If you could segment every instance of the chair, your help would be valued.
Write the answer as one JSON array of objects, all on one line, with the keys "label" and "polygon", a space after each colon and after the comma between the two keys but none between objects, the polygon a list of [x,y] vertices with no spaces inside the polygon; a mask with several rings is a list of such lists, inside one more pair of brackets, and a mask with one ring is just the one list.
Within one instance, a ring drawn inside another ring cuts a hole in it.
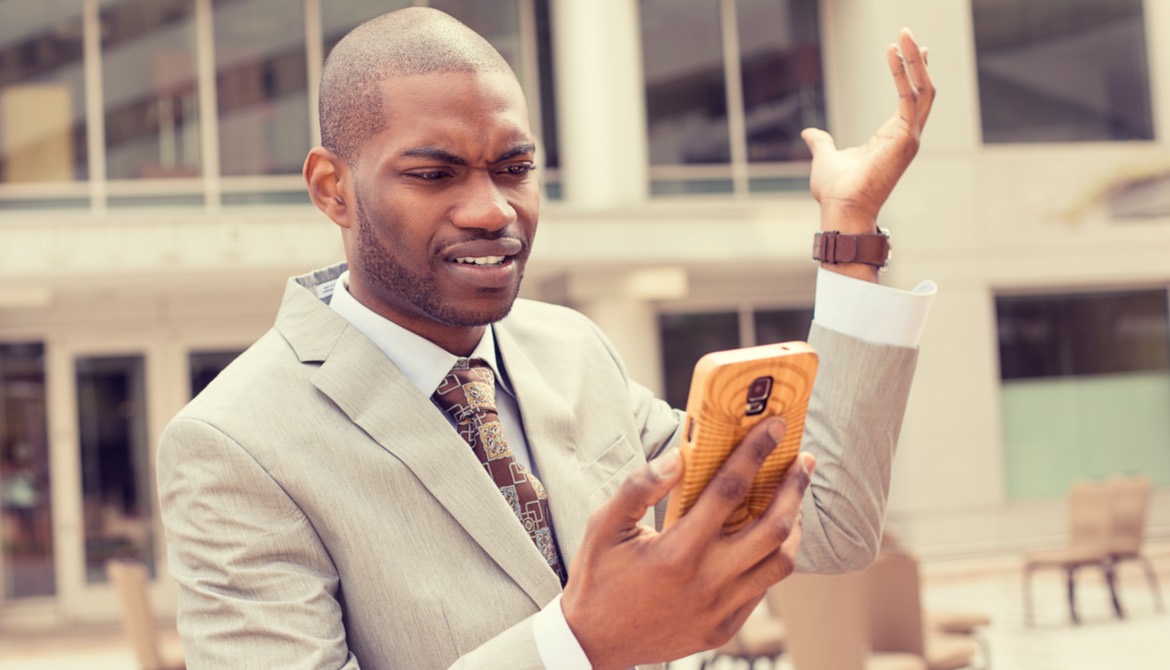
[{"label": "chair", "polygon": [[106,564],[107,574],[116,591],[121,604],[123,616],[123,628],[133,647],[141,670],[183,670],[185,666],[177,635],[166,636],[161,634],[149,595],[150,578],[146,566],[140,561],[122,558],[109,560]]},{"label": "chair", "polygon": [[[913,654],[923,658],[927,670],[954,670],[971,666],[979,651],[979,646],[970,636],[927,630],[922,607],[918,562],[913,556],[900,552],[884,552],[862,573],[868,598],[871,643],[875,651]],[[987,666],[987,657],[985,653],[983,667]]]},{"label": "chair", "polygon": [[[971,636],[979,643],[984,652],[985,662],[989,654],[986,642],[981,635],[981,631],[991,624],[991,619],[987,614],[979,611],[955,610],[923,610],[924,626],[927,631]],[[913,556],[903,545],[897,533],[888,528],[883,533],[879,553],[898,553]]]},{"label": "chair", "polygon": [[1070,620],[1079,625],[1075,596],[1076,574],[1081,567],[1092,566],[1099,567],[1103,572],[1109,591],[1115,613],[1119,618],[1123,616],[1115,585],[1115,576],[1109,554],[1112,518],[1109,488],[1104,483],[1081,481],[1071,486],[1067,498],[1069,537],[1067,546],[1059,549],[1031,552],[1025,554],[1024,577],[1025,624],[1031,625],[1033,620],[1031,578],[1035,571],[1048,568],[1064,570],[1066,578]]},{"label": "chair", "polygon": [[757,613],[747,619],[742,627],[728,642],[716,649],[713,655],[701,662],[700,670],[706,670],[722,658],[729,658],[745,662],[750,670],[755,668],[758,660],[768,659],[774,669],[778,659],[786,651],[787,630],[785,625],[765,607],[766,613]]},{"label": "chair", "polygon": [[1113,476],[1105,482],[1110,492],[1112,517],[1108,555],[1114,571],[1122,561],[1137,561],[1142,564],[1157,610],[1166,611],[1155,571],[1149,558],[1141,552],[1144,541],[1146,515],[1150,501],[1152,485],[1150,477],[1146,475],[1131,476]]},{"label": "chair", "polygon": [[827,576],[798,574],[791,576],[769,590],[766,596],[767,606],[785,622],[787,629],[787,652],[796,670],[927,670],[922,657],[901,653],[872,653],[870,641],[869,611],[863,575],[858,572],[843,575]]}]

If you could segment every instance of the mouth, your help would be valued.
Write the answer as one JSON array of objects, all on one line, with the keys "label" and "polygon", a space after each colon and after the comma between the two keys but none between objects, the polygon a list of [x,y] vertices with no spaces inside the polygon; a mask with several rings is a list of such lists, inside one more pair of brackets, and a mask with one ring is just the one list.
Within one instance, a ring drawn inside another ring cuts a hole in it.
[{"label": "mouth", "polygon": [[510,256],[499,255],[495,256],[468,256],[454,258],[453,262],[458,264],[478,266],[496,266],[501,265],[510,260]]},{"label": "mouth", "polygon": [[482,239],[464,240],[447,246],[442,253],[451,279],[455,282],[477,292],[498,290],[513,287],[519,280],[526,254],[526,246],[520,239],[513,237],[501,237],[496,239]]}]

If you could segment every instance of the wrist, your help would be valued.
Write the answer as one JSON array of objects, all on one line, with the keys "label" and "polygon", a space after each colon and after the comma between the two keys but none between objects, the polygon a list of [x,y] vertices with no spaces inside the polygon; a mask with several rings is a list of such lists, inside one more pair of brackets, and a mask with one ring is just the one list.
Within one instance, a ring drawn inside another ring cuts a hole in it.
[{"label": "wrist", "polygon": [[866,208],[848,203],[844,204],[837,204],[821,205],[820,227],[822,231],[838,231],[849,234],[872,234],[878,231],[876,212],[871,212]]},{"label": "wrist", "polygon": [[816,233],[813,240],[812,259],[821,262],[821,267],[832,272],[871,282],[877,282],[880,270],[886,266],[890,255],[889,235],[875,225],[872,232],[854,233],[837,230],[823,231]]},{"label": "wrist", "polygon": [[592,670],[623,670],[632,666],[632,664],[623,664],[615,659],[616,646],[598,640],[596,636],[591,634],[585,621],[585,614],[573,606],[578,602],[567,588],[561,597],[560,606],[565,622],[590,664]]}]

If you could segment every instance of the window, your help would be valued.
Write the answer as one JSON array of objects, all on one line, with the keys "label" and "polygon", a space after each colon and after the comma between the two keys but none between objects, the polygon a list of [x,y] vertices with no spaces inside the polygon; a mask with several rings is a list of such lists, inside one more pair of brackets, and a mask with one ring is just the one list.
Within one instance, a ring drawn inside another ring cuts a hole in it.
[{"label": "window", "polygon": [[1142,0],[974,0],[972,4],[984,142],[990,143],[1023,142],[1061,142],[1153,139],[1153,130]]},{"label": "window", "polygon": [[[529,96],[534,132],[543,139],[548,170],[541,178],[553,198],[557,196],[555,118],[552,90],[548,0],[397,0],[377,3],[271,0],[0,0],[0,209],[165,205],[204,206],[263,204],[309,204],[300,172],[314,136],[310,89],[319,73],[320,59],[349,29],[374,16],[410,5],[429,5],[448,12],[485,36],[511,64]],[[212,67],[199,68],[203,56]]]},{"label": "window", "polygon": [[197,395],[229,364],[242,352],[236,351],[217,351],[193,352],[188,356],[189,366],[190,396],[193,397]]},{"label": "window", "polygon": [[807,126],[825,127],[825,116],[820,48],[818,4],[816,0],[742,0],[720,3],[707,0],[640,0],[652,193],[735,193],[806,189],[808,152],[799,134]]},{"label": "window", "polygon": [[74,0],[7,0],[0,3],[0,183],[63,182],[88,179],[87,131],[83,66],[83,37],[81,3]]},{"label": "window", "polygon": [[665,398],[671,406],[681,408],[685,406],[694,365],[706,353],[748,346],[807,339],[813,312],[811,308],[781,309],[744,309],[734,311],[722,311],[671,313],[661,315],[659,319],[665,387]]},{"label": "window", "polygon": [[1128,471],[1149,473],[1160,484],[1170,483],[1170,321],[1166,289],[1086,294],[1001,296],[996,299],[1001,367],[1005,465],[1010,498],[1060,497],[1077,478],[1103,476]]},{"label": "window", "polygon": [[194,0],[134,0],[106,6],[101,13],[102,89],[105,113],[106,174],[109,179],[141,179],[200,176],[200,139],[198,94],[196,72]]},{"label": "window", "polygon": [[213,7],[220,162],[222,175],[299,175],[310,145],[307,63],[303,3],[283,0],[215,0]]}]

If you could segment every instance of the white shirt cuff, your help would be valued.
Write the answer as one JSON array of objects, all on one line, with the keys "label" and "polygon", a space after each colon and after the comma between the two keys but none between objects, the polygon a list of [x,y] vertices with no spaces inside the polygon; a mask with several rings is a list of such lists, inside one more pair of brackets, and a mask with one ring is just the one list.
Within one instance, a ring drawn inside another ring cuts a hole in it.
[{"label": "white shirt cuff", "polygon": [[566,621],[561,605],[561,595],[559,595],[533,617],[533,632],[535,645],[544,667],[549,670],[592,670],[591,664]]},{"label": "white shirt cuff", "polygon": [[912,348],[917,346],[937,287],[933,281],[927,280],[920,283],[910,292],[850,277],[822,268],[818,270],[813,320],[822,327],[872,343]]}]

